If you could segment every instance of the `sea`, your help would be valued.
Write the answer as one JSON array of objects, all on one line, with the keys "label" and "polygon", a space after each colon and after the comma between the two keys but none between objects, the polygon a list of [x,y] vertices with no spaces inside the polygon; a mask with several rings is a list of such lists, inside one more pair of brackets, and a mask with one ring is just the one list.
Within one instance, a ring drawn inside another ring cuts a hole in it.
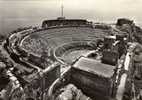
[{"label": "sea", "polygon": [[32,19],[10,19],[2,20],[1,18],[0,23],[0,34],[6,35],[13,31],[13,30],[17,30],[15,29],[24,27],[35,26],[40,26],[41,25],[43,20],[38,19],[34,19],[30,18]]}]

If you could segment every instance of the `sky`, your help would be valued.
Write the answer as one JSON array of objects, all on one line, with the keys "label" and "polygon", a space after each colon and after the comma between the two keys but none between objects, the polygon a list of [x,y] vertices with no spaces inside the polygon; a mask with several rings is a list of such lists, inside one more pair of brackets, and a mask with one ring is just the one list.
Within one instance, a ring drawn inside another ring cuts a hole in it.
[{"label": "sky", "polygon": [[46,19],[54,19],[60,16],[61,16],[61,6],[62,2],[64,6],[64,16],[67,18],[81,18],[90,20],[96,22],[116,22],[117,19],[122,17],[131,19],[138,23],[142,22],[142,13],[141,8],[142,10],[142,0],[0,0],[0,33],[6,33],[11,31],[16,28],[24,26],[39,25],[41,25],[42,21]]}]

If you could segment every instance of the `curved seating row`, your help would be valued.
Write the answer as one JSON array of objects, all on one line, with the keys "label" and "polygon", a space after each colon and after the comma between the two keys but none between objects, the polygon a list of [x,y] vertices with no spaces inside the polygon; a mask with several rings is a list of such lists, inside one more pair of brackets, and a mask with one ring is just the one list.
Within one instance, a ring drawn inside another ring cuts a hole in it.
[{"label": "curved seating row", "polygon": [[104,36],[109,34],[110,32],[106,30],[92,29],[94,28],[86,27],[63,27],[61,28],[54,28],[37,31],[32,34],[27,38],[23,41],[23,46],[22,44],[23,48],[24,48],[30,51],[30,52],[34,52],[36,54],[40,54],[42,52],[42,48],[44,48],[49,49],[49,48],[54,50],[56,47],[61,45],[65,43],[68,43],[80,41],[93,41],[97,38],[99,38],[104,37]]},{"label": "curved seating row", "polygon": [[[96,45],[91,45],[94,44],[86,41],[78,41],[80,42],[75,42],[63,44],[62,46],[57,47],[54,51],[54,57],[55,57],[57,61],[62,62],[60,63],[67,65],[65,64],[70,64],[75,61],[78,57],[82,55],[83,51],[85,54],[85,52],[96,49]],[[70,55],[70,57],[68,54],[70,54],[69,52],[73,52],[76,51],[76,53],[78,52],[78,54],[73,54]],[[69,53],[66,55],[65,53],[67,52]],[[65,56],[67,57],[64,57]]]}]

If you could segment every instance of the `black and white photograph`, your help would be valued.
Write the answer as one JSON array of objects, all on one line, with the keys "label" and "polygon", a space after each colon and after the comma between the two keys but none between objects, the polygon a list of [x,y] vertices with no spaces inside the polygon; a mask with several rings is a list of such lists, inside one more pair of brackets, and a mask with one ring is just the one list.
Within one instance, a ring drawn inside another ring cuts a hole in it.
[{"label": "black and white photograph", "polygon": [[142,0],[0,0],[0,100],[142,100],[142,10]]}]

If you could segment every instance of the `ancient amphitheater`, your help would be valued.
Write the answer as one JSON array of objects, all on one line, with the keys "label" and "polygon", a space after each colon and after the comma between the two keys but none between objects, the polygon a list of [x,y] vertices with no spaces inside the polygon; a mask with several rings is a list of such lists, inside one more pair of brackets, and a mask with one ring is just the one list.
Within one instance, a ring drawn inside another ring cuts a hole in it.
[{"label": "ancient amphitheater", "polygon": [[[4,60],[0,60],[6,65],[5,72],[8,77],[10,77],[10,82],[6,77],[6,91],[5,100],[58,100],[52,97],[55,92],[54,88],[57,90],[61,82],[63,86],[68,82],[70,83],[69,79],[72,79],[71,82],[74,80],[73,84],[80,83],[76,86],[83,85],[78,89],[82,89],[81,95],[83,95],[82,92],[86,94],[83,99],[66,99],[68,100],[114,100],[114,98],[117,100],[129,100],[132,98],[131,100],[140,100],[140,91],[139,86],[135,86],[137,84],[132,84],[133,79],[130,77],[134,77],[133,73],[134,69],[132,68],[134,60],[132,59],[135,55],[135,51],[139,44],[134,41],[132,43],[131,32],[123,31],[122,26],[117,24],[131,24],[131,21],[126,20],[123,22],[119,21],[115,24],[111,25],[100,23],[96,23],[90,22],[86,20],[80,19],[64,19],[60,18],[55,20],[44,20],[41,27],[32,27],[17,31],[9,35],[9,36],[2,44],[2,54],[4,53],[8,56]],[[123,34],[127,35],[127,39],[124,35],[123,39],[117,34]],[[128,38],[127,44],[123,43],[124,36],[127,40]],[[80,73],[76,68],[85,71]],[[88,84],[92,85],[95,90],[91,89],[92,88]],[[107,37],[105,42],[105,36],[110,36],[109,38]],[[107,49],[107,51],[103,51],[102,49]],[[108,53],[112,50],[115,52]],[[101,59],[104,64],[100,63]],[[79,65],[85,66],[80,68]],[[96,74],[93,76],[89,73]],[[101,48],[102,42],[104,46]],[[140,85],[140,81],[134,81],[139,83]],[[90,92],[86,92],[88,88]],[[130,92],[135,92],[131,95]],[[94,62],[92,58],[96,60]],[[79,60],[83,58],[85,60]],[[71,76],[75,74],[77,76]],[[137,87],[137,90],[133,87]],[[132,96],[134,93],[136,96]],[[60,100],[65,100],[63,99],[58,99]],[[2,56],[1,59],[4,59]],[[70,85],[68,86],[75,87]],[[92,57],[90,60],[90,56]],[[89,98],[87,99],[87,95]],[[64,82],[63,77],[65,80]],[[115,36],[115,38],[112,37]]]}]

